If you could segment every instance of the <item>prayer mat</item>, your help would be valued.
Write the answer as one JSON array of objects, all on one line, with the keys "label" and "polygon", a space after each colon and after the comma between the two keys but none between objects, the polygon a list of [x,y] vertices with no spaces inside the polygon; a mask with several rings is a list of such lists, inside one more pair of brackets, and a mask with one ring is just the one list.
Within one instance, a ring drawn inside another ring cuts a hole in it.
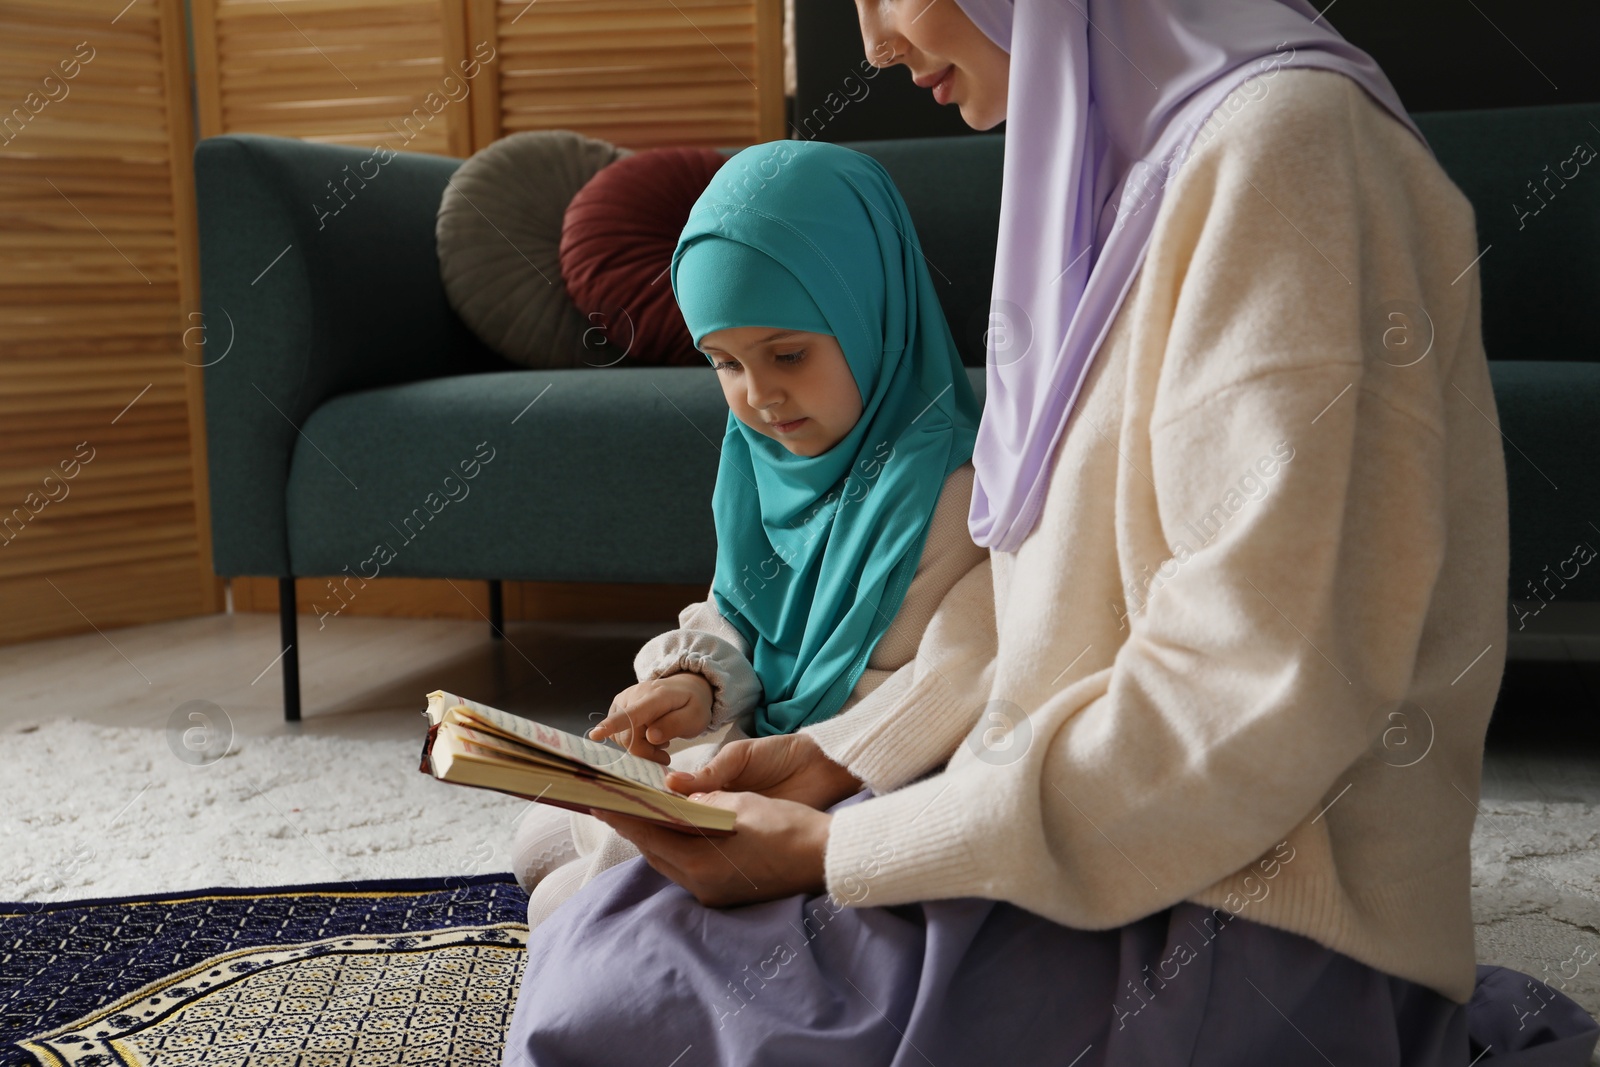
[{"label": "prayer mat", "polygon": [[506,874],[252,889],[214,889],[146,897],[38,904],[0,904],[0,1065],[42,1064],[48,1067],[358,1067],[403,1064],[497,1067],[525,959],[527,895]]}]

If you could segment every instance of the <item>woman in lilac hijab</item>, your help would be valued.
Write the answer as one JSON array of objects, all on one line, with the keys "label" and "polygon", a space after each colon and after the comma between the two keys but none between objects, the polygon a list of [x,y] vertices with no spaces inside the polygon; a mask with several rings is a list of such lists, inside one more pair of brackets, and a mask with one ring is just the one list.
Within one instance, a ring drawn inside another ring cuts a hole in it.
[{"label": "woman in lilac hijab", "polygon": [[1518,971],[1474,964],[1469,848],[1484,733],[1504,662],[1505,478],[1482,345],[1472,209],[1436,164],[1381,70],[1304,0],[856,0],[867,54],[879,66],[899,65],[978,130],[1006,123],[1005,169],[984,408],[969,529],[991,556],[948,594],[909,667],[848,713],[798,733],[736,742],[674,787],[737,811],[739,833],[713,841],[605,817],[644,854],[598,877],[535,931],[503,1058],[506,1065],[1058,1064],[1064,1067],[1469,1067],[1584,1067],[1600,1030],[1569,998]]}]

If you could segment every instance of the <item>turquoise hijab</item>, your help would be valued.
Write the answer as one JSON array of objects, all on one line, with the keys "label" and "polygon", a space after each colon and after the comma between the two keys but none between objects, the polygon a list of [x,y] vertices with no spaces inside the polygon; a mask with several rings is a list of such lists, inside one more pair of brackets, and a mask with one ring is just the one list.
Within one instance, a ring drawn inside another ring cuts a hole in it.
[{"label": "turquoise hijab", "polygon": [[673,291],[695,343],[717,329],[753,326],[831,334],[837,339],[860,391],[864,411],[847,437],[819,456],[798,456],[729,413],[713,501],[718,550],[712,593],[720,613],[746,637],[765,694],[753,730],[759,736],[790,732],[835,715],[855,686],[874,647],[894,620],[919,563],[945,477],[972,457],[980,411],[935,292],[908,209],[885,169],[870,157],[835,144],[791,140],[763,143],[730,157],[695,204],[669,266]]}]

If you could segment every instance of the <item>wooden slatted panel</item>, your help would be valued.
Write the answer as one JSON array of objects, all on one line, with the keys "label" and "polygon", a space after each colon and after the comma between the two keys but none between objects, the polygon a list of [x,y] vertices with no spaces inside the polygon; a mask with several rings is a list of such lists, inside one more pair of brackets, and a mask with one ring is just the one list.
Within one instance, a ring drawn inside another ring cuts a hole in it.
[{"label": "wooden slatted panel", "polygon": [[186,309],[196,307],[192,176],[187,168],[192,149],[184,23],[180,0],[0,0],[0,225],[0,603],[0,641],[12,641],[216,611],[220,586],[211,575],[201,440],[198,332],[185,349]]},{"label": "wooden slatted panel", "polygon": [[469,95],[476,90],[475,79],[463,78],[460,63],[461,0],[193,0],[196,70],[202,137],[231,132],[248,132],[367,147],[384,144],[395,150],[465,155],[471,151]]},{"label": "wooden slatted panel", "polygon": [[727,146],[751,144],[783,135],[782,0],[512,0],[469,0],[469,38],[493,38],[497,53],[498,107],[492,115],[477,111],[476,135],[479,148],[501,135],[528,130],[569,129],[631,148],[671,145]]}]

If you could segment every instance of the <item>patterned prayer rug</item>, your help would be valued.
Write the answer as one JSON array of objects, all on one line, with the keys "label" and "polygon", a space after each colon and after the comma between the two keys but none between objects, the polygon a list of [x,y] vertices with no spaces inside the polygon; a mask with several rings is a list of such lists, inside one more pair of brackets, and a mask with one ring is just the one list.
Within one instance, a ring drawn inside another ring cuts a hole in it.
[{"label": "patterned prayer rug", "polygon": [[41,1064],[51,1067],[375,1067],[401,1064],[497,1067],[525,958],[526,896],[509,874],[258,889],[221,889],[139,898],[36,904],[0,904],[0,1065]]}]

